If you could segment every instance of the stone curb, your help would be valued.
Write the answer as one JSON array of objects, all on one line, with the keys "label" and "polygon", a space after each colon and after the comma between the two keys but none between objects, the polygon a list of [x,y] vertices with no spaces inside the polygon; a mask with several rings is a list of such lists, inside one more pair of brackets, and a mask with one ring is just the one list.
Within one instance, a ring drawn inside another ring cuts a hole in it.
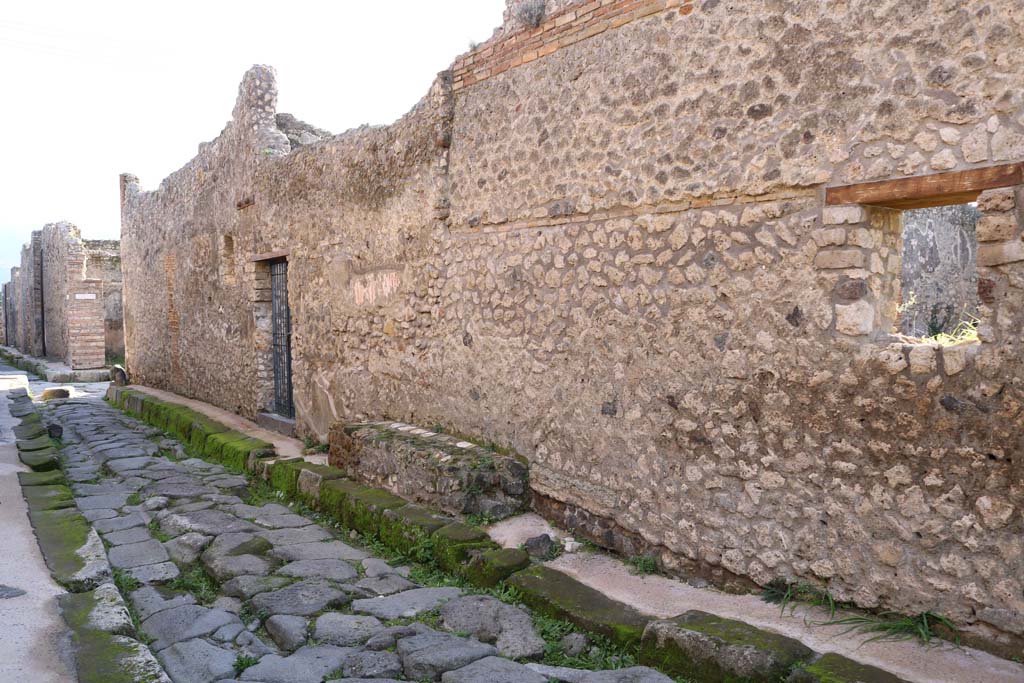
[{"label": "stone curb", "polygon": [[[17,436],[41,432],[38,436],[18,440],[19,457],[35,471],[17,473],[28,508],[28,515],[45,561],[54,579],[69,591],[58,598],[63,618],[71,630],[77,679],[81,683],[172,683],[148,648],[135,638],[135,631],[123,597],[112,582],[112,571],[102,542],[97,533],[77,508],[70,488],[61,470],[57,453],[40,425],[40,416],[26,392],[11,392],[10,401],[22,408],[21,426],[15,428]],[[47,457],[34,463],[25,459],[42,453]]]},{"label": "stone curb", "polygon": [[[107,396],[110,403],[152,425],[170,432],[211,460],[247,472],[264,481],[287,498],[299,500],[347,528],[377,539],[390,549],[433,563],[479,588],[491,588],[504,581],[521,592],[524,603],[540,613],[571,622],[584,630],[598,633],[625,647],[639,648],[639,662],[672,675],[689,677],[696,683],[724,681],[752,683],[906,683],[888,673],[833,654],[819,655],[795,640],[739,622],[693,611],[670,620],[655,620],[561,572],[542,565],[533,565],[523,550],[500,548],[482,529],[459,522],[381,489],[353,482],[338,468],[310,463],[300,458],[275,459],[271,445],[243,435],[191,410],[124,387],[110,386]],[[745,665],[737,668],[732,662],[738,655]]]}]

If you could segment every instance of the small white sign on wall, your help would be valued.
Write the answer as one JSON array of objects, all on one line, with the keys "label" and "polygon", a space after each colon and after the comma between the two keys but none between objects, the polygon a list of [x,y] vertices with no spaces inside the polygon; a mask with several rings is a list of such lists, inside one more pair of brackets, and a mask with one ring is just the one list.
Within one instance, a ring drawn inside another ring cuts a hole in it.
[{"label": "small white sign on wall", "polygon": [[94,293],[79,293],[75,295],[76,300],[93,300],[97,298],[97,295]]}]

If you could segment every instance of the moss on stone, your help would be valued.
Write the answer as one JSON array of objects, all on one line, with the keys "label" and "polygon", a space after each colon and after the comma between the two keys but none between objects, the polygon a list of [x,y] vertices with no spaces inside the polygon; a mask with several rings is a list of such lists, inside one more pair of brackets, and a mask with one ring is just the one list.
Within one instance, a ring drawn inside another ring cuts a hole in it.
[{"label": "moss on stone", "polygon": [[344,472],[337,468],[326,465],[307,463],[302,466],[302,470],[309,472],[305,479],[308,483],[304,486],[302,482],[303,478],[301,472],[297,487],[296,494],[299,499],[315,507],[319,507],[319,498],[322,485],[326,481],[345,478]]},{"label": "moss on stone", "polygon": [[344,499],[341,506],[343,524],[347,527],[372,536],[379,536],[381,519],[385,510],[394,510],[402,507],[407,504],[405,500],[383,489],[365,488],[363,490],[353,492]]},{"label": "moss on stone", "polygon": [[18,475],[19,482],[22,487],[44,486],[67,483],[63,473],[59,470],[51,470],[42,472],[19,472]]},{"label": "moss on stone", "polygon": [[278,460],[270,465],[269,476],[269,481],[272,487],[290,497],[294,497],[297,489],[297,483],[304,461],[299,458]]},{"label": "moss on stone", "polygon": [[485,550],[462,567],[461,573],[463,577],[475,586],[483,588],[491,588],[504,581],[513,574],[530,566],[530,557],[525,551],[518,549],[502,549]]},{"label": "moss on stone", "polygon": [[379,534],[380,540],[389,547],[404,552],[418,545],[450,522],[450,520],[439,517],[429,510],[416,505],[408,504],[403,507],[386,510],[381,517]]},{"label": "moss on stone", "polygon": [[338,522],[343,522],[343,506],[346,499],[355,492],[365,490],[367,487],[347,479],[332,479],[321,483],[319,497],[319,506],[320,510]]},{"label": "moss on stone", "polygon": [[59,461],[57,453],[52,447],[47,449],[25,452],[19,452],[19,458],[21,462],[36,472],[45,472],[57,470],[59,467]]},{"label": "moss on stone", "polygon": [[36,485],[23,488],[23,494],[30,510],[54,510],[75,507],[74,498],[69,487],[63,484],[52,484],[48,485]]},{"label": "moss on stone", "polygon": [[46,431],[39,421],[14,426],[13,430],[16,438],[23,440],[28,440],[46,436]]},{"label": "moss on stone", "polygon": [[901,679],[890,673],[872,666],[864,665],[834,653],[827,653],[812,663],[799,665],[787,679],[787,683],[906,683],[905,679]]},{"label": "moss on stone", "polygon": [[190,427],[190,434],[188,442],[194,451],[198,453],[203,453],[205,448],[206,440],[212,435],[229,431],[229,428],[219,423],[200,414],[196,413],[192,419]]},{"label": "moss on stone", "polygon": [[147,671],[139,667],[144,646],[135,640],[96,629],[90,623],[90,616],[96,605],[94,592],[61,595],[60,602],[63,615],[71,630],[74,645],[77,679],[79,683],[156,683],[159,679],[155,671]]},{"label": "moss on stone", "polygon": [[264,450],[271,449],[273,445],[258,439],[244,436],[236,432],[224,432],[224,434],[238,434],[240,438],[234,439],[224,443],[217,458],[218,462],[237,472],[245,472],[250,452],[256,450]]},{"label": "moss on stone", "polygon": [[640,662],[670,674],[701,680],[714,680],[726,683],[774,683],[785,678],[794,665],[813,656],[813,652],[797,640],[757,628],[744,622],[693,610],[673,619],[656,622],[645,632],[639,654]]},{"label": "moss on stone", "polygon": [[41,417],[38,412],[32,412],[20,418],[22,425],[39,424],[41,423]]},{"label": "moss on stone", "polygon": [[541,613],[576,624],[580,628],[598,633],[622,645],[630,646],[639,642],[646,626],[651,620],[628,605],[615,601],[563,573],[544,566],[538,565],[513,574],[506,582],[521,591],[526,604]]},{"label": "moss on stone", "polygon": [[432,538],[432,549],[435,562],[444,570],[461,575],[465,564],[473,551],[481,552],[498,549],[498,545],[490,540],[484,530],[461,523],[452,523],[436,531]]},{"label": "moss on stone", "polygon": [[68,586],[74,583],[73,577],[84,567],[84,560],[75,552],[87,543],[90,526],[86,520],[75,508],[49,511],[29,511],[29,517],[36,534],[43,556],[55,579],[63,585]]},{"label": "moss on stone", "polygon": [[27,452],[43,450],[52,447],[52,442],[48,436],[40,436],[36,438],[24,440],[19,439],[16,442],[17,449],[21,452]]}]

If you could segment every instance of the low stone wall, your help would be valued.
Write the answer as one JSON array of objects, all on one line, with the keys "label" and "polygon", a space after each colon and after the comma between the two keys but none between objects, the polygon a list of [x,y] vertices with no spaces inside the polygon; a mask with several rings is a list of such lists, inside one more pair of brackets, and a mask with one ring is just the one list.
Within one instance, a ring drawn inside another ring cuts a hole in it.
[{"label": "low stone wall", "polygon": [[353,479],[382,487],[410,501],[426,504],[452,514],[475,515],[494,520],[504,519],[528,508],[530,496],[527,463],[512,455],[506,455],[464,440],[402,423],[378,422],[348,425],[334,424],[329,434],[330,454],[329,463]]}]

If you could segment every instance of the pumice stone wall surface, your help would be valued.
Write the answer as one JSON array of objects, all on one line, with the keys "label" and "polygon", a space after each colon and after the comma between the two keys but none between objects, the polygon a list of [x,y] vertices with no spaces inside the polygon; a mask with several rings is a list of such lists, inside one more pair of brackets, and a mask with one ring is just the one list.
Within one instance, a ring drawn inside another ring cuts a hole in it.
[{"label": "pumice stone wall surface", "polygon": [[[398,122],[334,135],[277,112],[274,70],[258,65],[244,75],[231,121],[192,161],[147,192],[132,175],[122,176],[122,246],[128,367],[135,381],[207,401],[247,416],[281,411],[282,377],[289,377],[297,432],[324,441],[332,423],[385,419],[446,428],[506,446],[528,459],[534,506],[559,523],[627,554],[656,553],[665,569],[734,588],[753,588],[777,577],[814,582],[865,608],[945,613],[975,641],[1016,653],[1024,642],[1024,243],[1021,230],[1024,207],[1024,7],[1016,0],[918,0],[776,1],[599,0],[550,2],[540,18],[511,0],[502,28],[439,75],[422,100]],[[978,220],[956,287],[976,281],[979,341],[944,346],[893,335],[900,327],[904,211],[972,203]],[[290,367],[274,355],[290,324]]]}]

